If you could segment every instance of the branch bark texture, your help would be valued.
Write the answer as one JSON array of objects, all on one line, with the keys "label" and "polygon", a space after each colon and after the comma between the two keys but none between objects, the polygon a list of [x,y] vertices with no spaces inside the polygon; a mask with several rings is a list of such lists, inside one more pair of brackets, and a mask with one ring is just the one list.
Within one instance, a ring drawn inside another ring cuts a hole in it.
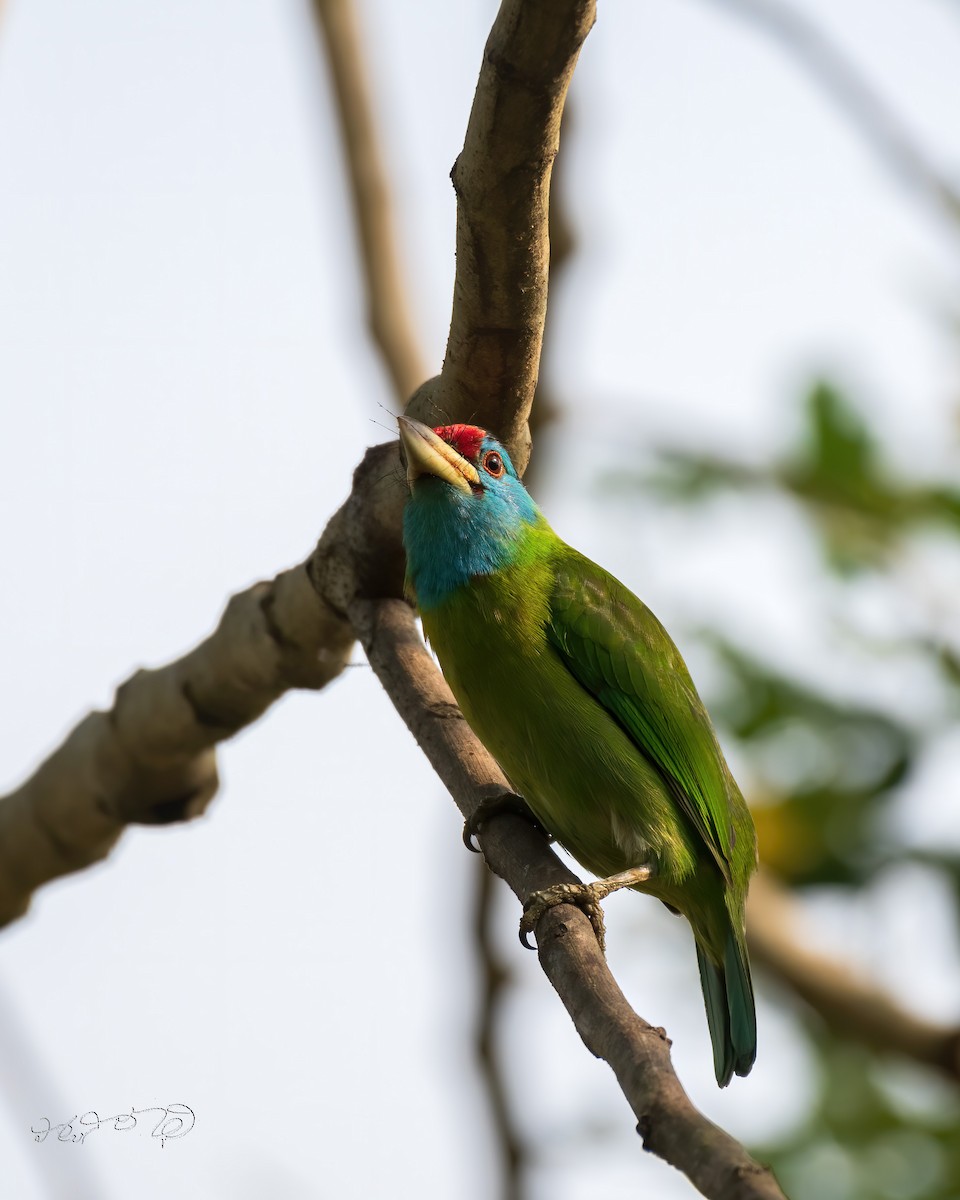
[{"label": "branch bark texture", "polygon": [[128,823],[159,824],[190,819],[202,813],[218,788],[214,745],[256,719],[289,687],[321,688],[342,670],[354,640],[350,626],[319,600],[302,565],[232,597],[216,630],[186,656],[160,669],[138,671],[118,689],[112,709],[90,713],[22,786],[0,801],[0,926],[25,913],[35,888],[105,858]]},{"label": "branch bark texture", "polygon": [[409,414],[434,425],[456,413],[494,431],[507,445],[521,474],[531,454],[528,419],[537,381],[546,309],[549,260],[549,190],[565,98],[581,47],[596,18],[596,0],[504,0],[488,38],[464,145],[451,174],[457,197],[457,259],[451,327],[441,377],[425,387]]}]

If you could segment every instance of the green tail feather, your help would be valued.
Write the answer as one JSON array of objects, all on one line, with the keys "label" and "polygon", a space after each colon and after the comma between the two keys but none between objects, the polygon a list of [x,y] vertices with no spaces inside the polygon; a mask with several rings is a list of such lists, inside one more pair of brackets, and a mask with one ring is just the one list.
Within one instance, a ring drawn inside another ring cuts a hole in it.
[{"label": "green tail feather", "polygon": [[744,1076],[748,1074],[755,1060],[757,1039],[755,1005],[745,947],[730,928],[726,936],[723,967],[716,965],[697,942],[698,961],[718,1084],[722,1087],[729,1083],[733,1074]]}]

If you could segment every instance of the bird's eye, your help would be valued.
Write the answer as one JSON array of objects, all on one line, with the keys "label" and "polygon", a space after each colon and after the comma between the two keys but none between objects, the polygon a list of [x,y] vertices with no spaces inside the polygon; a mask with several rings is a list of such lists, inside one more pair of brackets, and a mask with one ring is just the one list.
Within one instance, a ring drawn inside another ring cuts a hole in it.
[{"label": "bird's eye", "polygon": [[504,473],[504,467],[502,457],[495,451],[490,451],[484,456],[483,463],[484,469],[495,478],[500,478]]}]

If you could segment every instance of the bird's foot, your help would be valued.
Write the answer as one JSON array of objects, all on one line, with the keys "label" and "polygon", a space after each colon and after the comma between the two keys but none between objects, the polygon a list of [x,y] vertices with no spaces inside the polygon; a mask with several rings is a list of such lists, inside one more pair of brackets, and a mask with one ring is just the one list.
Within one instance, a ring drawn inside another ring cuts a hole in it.
[{"label": "bird's foot", "polygon": [[473,841],[481,831],[484,824],[494,816],[509,813],[524,818],[542,833],[552,843],[553,837],[537,819],[522,797],[514,793],[505,792],[493,795],[481,800],[471,815],[465,820],[462,835],[464,844],[470,852],[480,853],[480,848]]},{"label": "bird's foot", "polygon": [[603,912],[599,900],[592,891],[597,885],[562,883],[533,893],[525,904],[519,932],[521,943],[528,949],[536,949],[529,943],[529,935],[547,910],[561,904],[572,904],[581,909],[591,922],[601,950],[605,952],[605,933]]},{"label": "bird's foot", "polygon": [[605,931],[601,901],[614,891],[644,883],[654,875],[654,868],[647,864],[589,884],[558,884],[532,894],[525,905],[520,925],[520,940],[525,947],[533,949],[528,940],[529,935],[547,910],[560,904],[572,904],[581,909],[590,920],[602,952],[605,952]]}]

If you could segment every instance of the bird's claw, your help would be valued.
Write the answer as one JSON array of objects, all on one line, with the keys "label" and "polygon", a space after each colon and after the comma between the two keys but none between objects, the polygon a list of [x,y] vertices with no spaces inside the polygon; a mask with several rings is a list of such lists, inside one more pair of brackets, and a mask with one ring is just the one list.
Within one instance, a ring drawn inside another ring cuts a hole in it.
[{"label": "bird's claw", "polygon": [[601,901],[614,891],[647,883],[656,872],[652,864],[643,864],[589,884],[577,883],[562,883],[533,893],[526,902],[520,926],[520,941],[526,948],[533,949],[528,940],[529,933],[533,931],[541,916],[550,908],[559,904],[570,903],[581,909],[591,922],[601,950],[605,954],[605,931]]},{"label": "bird's claw", "polygon": [[519,932],[521,942],[527,949],[536,949],[529,942],[529,935],[547,910],[561,904],[571,904],[581,909],[590,921],[602,953],[605,953],[605,930],[603,913],[597,884],[579,884],[561,883],[533,893],[525,904]]},{"label": "bird's claw", "polygon": [[523,798],[515,793],[505,792],[487,797],[480,802],[464,823],[462,838],[465,846],[471,852],[480,853],[480,847],[475,844],[475,839],[481,831],[484,824],[494,816],[509,813],[524,818],[540,831],[548,841],[552,842],[553,838],[537,819]]}]

